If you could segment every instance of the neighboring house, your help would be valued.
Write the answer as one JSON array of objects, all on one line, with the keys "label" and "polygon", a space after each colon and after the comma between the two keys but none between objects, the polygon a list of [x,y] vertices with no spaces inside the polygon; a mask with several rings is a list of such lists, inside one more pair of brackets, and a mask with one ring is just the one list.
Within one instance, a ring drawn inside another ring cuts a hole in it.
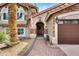
[{"label": "neighboring house", "polygon": [[[28,25],[26,28],[26,19],[27,21],[30,17],[31,16],[37,13],[37,11],[38,13],[37,8],[35,4],[25,3],[21,3],[19,4],[18,2],[16,9],[17,9],[16,12],[17,25],[18,29],[17,28],[18,36],[18,37],[23,38],[30,38],[30,29]],[[7,4],[0,4],[0,32],[6,32],[8,28],[8,22],[9,18],[8,11],[8,5],[10,4],[5,3]]]},{"label": "neighboring house", "polygon": [[53,8],[50,8],[53,10],[49,11],[49,13],[45,20],[48,28],[48,35],[49,35],[52,42],[52,43],[57,44],[79,44],[79,4],[77,3],[63,3],[65,4],[61,4]]}]

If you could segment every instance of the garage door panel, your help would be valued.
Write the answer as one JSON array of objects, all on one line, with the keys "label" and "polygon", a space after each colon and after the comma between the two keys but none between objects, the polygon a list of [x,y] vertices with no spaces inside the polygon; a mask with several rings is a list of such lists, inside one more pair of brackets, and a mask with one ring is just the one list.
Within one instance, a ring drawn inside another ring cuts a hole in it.
[{"label": "garage door panel", "polygon": [[58,43],[61,44],[79,44],[79,25],[77,24],[58,24]]}]

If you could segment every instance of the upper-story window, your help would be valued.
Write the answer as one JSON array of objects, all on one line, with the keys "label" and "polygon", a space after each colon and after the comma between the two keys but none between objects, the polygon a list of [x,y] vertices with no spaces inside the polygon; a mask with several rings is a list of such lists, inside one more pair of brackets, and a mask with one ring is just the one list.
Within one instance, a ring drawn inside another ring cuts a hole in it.
[{"label": "upper-story window", "polygon": [[3,7],[1,11],[1,20],[5,21],[8,20],[8,7]]},{"label": "upper-story window", "polygon": [[20,19],[22,19],[23,13],[17,13],[17,17],[18,21]]},{"label": "upper-story window", "polygon": [[[20,8],[17,8],[16,15],[16,19],[18,20],[22,20],[20,21],[24,20],[24,14],[25,16],[24,9],[22,7],[18,7]],[[8,7],[3,7],[1,10],[1,20],[3,21],[7,21],[9,18],[8,11]]]},{"label": "upper-story window", "polygon": [[18,8],[17,9],[16,15],[17,17],[16,16],[17,20],[24,20],[24,11],[22,7],[20,7]]},{"label": "upper-story window", "polygon": [[7,13],[3,13],[3,20],[8,20],[8,14]]}]

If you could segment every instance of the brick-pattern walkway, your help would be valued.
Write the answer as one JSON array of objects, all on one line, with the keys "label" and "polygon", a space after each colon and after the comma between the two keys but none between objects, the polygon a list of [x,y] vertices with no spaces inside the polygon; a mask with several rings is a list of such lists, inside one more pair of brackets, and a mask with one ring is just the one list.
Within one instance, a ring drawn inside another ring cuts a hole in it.
[{"label": "brick-pattern walkway", "polygon": [[[54,47],[50,47],[45,44],[45,40],[41,39],[37,39],[32,49],[28,55],[29,56],[65,56],[66,55],[60,48],[56,47],[52,48]],[[24,55],[26,55],[25,53]]]}]

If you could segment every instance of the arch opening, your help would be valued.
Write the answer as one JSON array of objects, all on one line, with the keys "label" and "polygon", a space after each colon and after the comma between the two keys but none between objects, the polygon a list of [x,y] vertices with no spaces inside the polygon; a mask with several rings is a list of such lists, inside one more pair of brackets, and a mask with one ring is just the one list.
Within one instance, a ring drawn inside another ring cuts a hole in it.
[{"label": "arch opening", "polygon": [[36,25],[36,35],[39,36],[44,36],[44,23],[42,22],[37,22]]}]

